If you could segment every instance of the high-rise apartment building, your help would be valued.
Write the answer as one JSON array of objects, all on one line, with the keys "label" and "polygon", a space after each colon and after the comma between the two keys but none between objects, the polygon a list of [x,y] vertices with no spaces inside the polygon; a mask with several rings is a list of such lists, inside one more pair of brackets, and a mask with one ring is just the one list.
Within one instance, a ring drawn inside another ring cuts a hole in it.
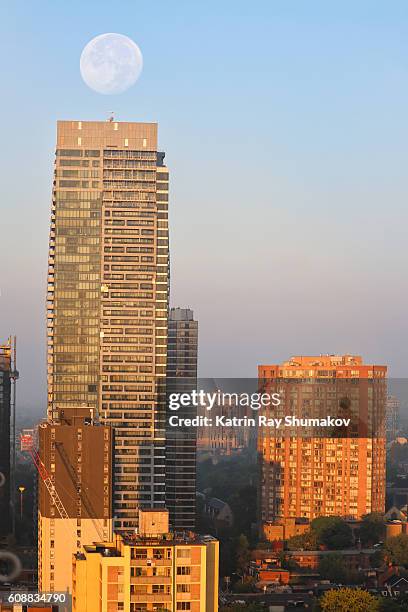
[{"label": "high-rise apartment building", "polygon": [[112,469],[113,437],[111,427],[94,422],[92,413],[87,408],[74,410],[61,411],[55,422],[41,423],[38,429],[39,455],[44,467],[40,467],[41,476],[38,480],[38,561],[39,589],[43,591],[72,591],[72,555],[79,551],[83,545],[95,542],[108,542],[112,540],[113,534],[112,501]]},{"label": "high-rise apartment building", "polygon": [[168,171],[164,164],[164,154],[157,151],[157,124],[117,122],[58,121],[49,256],[48,301],[48,416],[52,421],[62,409],[67,416],[74,407],[87,406],[115,429],[115,453],[114,511],[117,529],[126,530],[136,528],[139,507],[165,507],[165,389],[167,338],[168,280]]},{"label": "high-rise apartment building", "polygon": [[318,516],[336,515],[357,519],[373,511],[383,512],[385,503],[385,436],[386,366],[366,365],[359,356],[343,355],[328,355],[313,357],[296,356],[280,365],[260,365],[258,371],[261,388],[266,392],[278,392],[281,398],[280,406],[265,409],[265,414],[271,417],[293,416],[307,418],[348,415],[352,417],[351,430],[325,429],[326,434],[313,427],[310,431],[299,428],[287,432],[262,425],[258,432],[258,448],[260,460],[261,481],[259,507],[261,525],[290,518],[303,518],[312,519]]},{"label": "high-rise apartment building", "polygon": [[[186,427],[168,427],[166,437],[166,505],[170,512],[170,523],[172,528],[178,530],[194,530],[195,526],[196,498],[196,458],[197,432],[196,428]],[[171,308],[168,323],[167,393],[187,393],[197,388],[198,329],[198,324],[191,309]],[[182,408],[177,412],[180,417],[192,417],[192,407]]]},{"label": "high-rise apartment building", "polygon": [[10,506],[10,493],[11,467],[10,456],[11,450],[10,446],[11,422],[11,391],[12,384],[11,380],[12,358],[12,345],[10,340],[8,343],[0,346],[0,515],[1,519],[0,524],[0,535],[7,535],[10,531],[11,527]]},{"label": "high-rise apartment building", "polygon": [[124,612],[146,612],[156,610],[172,612],[186,611],[197,612],[218,612],[218,582],[219,560],[218,541],[211,536],[181,535],[168,531],[168,513],[164,511],[141,511],[139,533],[135,535],[125,534],[116,534],[114,542],[104,545],[85,546],[83,552],[76,555],[73,562],[73,612],[103,612],[111,610],[120,610]]},{"label": "high-rise apartment building", "polygon": [[397,397],[391,395],[387,397],[386,408],[386,436],[388,441],[393,441],[397,436],[400,425],[400,403]]}]

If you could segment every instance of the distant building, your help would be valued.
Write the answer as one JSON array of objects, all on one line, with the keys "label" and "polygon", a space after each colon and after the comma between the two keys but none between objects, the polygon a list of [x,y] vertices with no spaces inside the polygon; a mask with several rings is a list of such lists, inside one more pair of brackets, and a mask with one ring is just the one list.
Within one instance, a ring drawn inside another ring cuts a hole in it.
[{"label": "distant building", "polygon": [[296,535],[301,535],[310,530],[310,523],[308,519],[302,518],[281,518],[283,519],[278,519],[274,522],[263,522],[263,534],[266,540],[271,542],[276,541],[284,541]]},{"label": "distant building", "polygon": [[10,455],[11,449],[10,444],[11,428],[11,399],[12,377],[12,344],[10,340],[6,345],[0,345],[0,518],[0,536],[8,534],[11,530],[10,500],[11,470]]},{"label": "distant building", "polygon": [[93,423],[92,415],[88,409],[70,409],[66,414],[60,413],[58,423],[49,422],[39,425],[39,455],[58,495],[61,503],[51,496],[43,478],[39,478],[38,505],[38,567],[39,587],[41,591],[71,591],[71,575],[72,555],[81,549],[83,545],[112,540],[112,452],[113,442],[111,427]]},{"label": "distant building", "polygon": [[[215,462],[225,456],[231,456],[242,453],[245,450],[255,450],[256,446],[256,428],[250,427],[236,427],[232,425],[220,425],[211,427],[203,426],[197,427],[197,440],[198,460],[204,460],[209,457]],[[239,418],[250,417],[254,416],[253,410],[247,406],[243,406],[238,404],[226,407],[215,405],[211,411],[211,416],[214,420],[218,416],[227,414]],[[198,409],[199,416],[208,416],[207,408],[201,405]]]},{"label": "distant building", "polygon": [[408,593],[408,579],[399,575],[392,575],[383,582],[383,588],[382,595],[386,597],[398,598],[402,595]]},{"label": "distant building", "polygon": [[399,509],[408,505],[408,474],[399,474],[393,481],[387,485],[387,497],[389,501],[390,506],[395,506]]},{"label": "distant building", "polygon": [[[166,433],[166,506],[170,513],[170,526],[176,530],[194,530],[196,513],[196,464],[197,442],[197,429],[193,427],[168,427]],[[194,318],[193,310],[186,308],[172,308],[169,315],[168,330],[167,365],[167,394],[178,393],[188,393],[197,388],[198,332],[198,323]],[[194,416],[191,407],[185,408],[181,407],[177,413],[181,418]]]},{"label": "distant building", "polygon": [[386,406],[386,432],[387,440],[391,441],[396,439],[400,426],[399,416],[400,404],[399,400],[394,396],[390,395],[387,399]]},{"label": "distant building", "polygon": [[32,447],[37,433],[36,429],[30,428],[26,428],[21,430],[19,438],[20,452],[24,452],[29,451]]},{"label": "distant building", "polygon": [[[385,528],[385,535],[386,539],[402,534],[407,534],[407,529],[408,525],[404,511],[399,513],[395,511],[390,513],[387,513],[387,517],[391,515],[390,520],[386,521]],[[400,518],[393,518],[397,515]]]},{"label": "distant building", "polygon": [[[358,571],[369,569],[371,567],[370,558],[379,550],[376,548],[368,548],[366,549],[354,549],[336,550],[334,554],[342,556],[349,570]],[[285,555],[288,559],[297,563],[301,568],[318,569],[321,560],[333,554],[334,551],[328,550],[317,550],[313,551],[303,550],[302,551],[298,550],[293,551],[285,551]]]},{"label": "distant building", "polygon": [[232,527],[234,521],[234,517],[232,511],[230,507],[227,503],[220,499],[214,497],[205,501],[204,508],[204,512],[207,517],[213,522],[215,527],[218,529],[228,528]]},{"label": "distant building", "polygon": [[86,545],[81,553],[77,553],[73,559],[73,612],[103,612],[113,610],[128,612],[138,612],[156,610],[203,612],[218,612],[218,583],[219,561],[218,541],[210,536],[200,536],[184,533],[181,537],[169,530],[168,511],[157,511],[141,510],[139,516],[139,533],[135,535],[116,534],[114,540],[110,543]]},{"label": "distant building", "polygon": [[407,523],[408,519],[408,506],[405,505],[400,508],[396,506],[392,506],[384,515],[384,521],[399,521]]},{"label": "distant building", "polygon": [[358,519],[370,512],[385,512],[385,434],[386,366],[363,364],[362,357],[349,355],[323,355],[319,356],[297,356],[279,365],[259,365],[259,380],[265,393],[279,392],[281,399],[281,405],[264,409],[267,417],[283,417],[287,415],[302,417],[350,416],[353,427],[348,430],[308,430],[293,428],[290,433],[267,426],[258,427],[258,452],[261,474],[259,517],[261,526],[283,518],[306,518],[310,520],[319,516],[337,515],[349,519]]},{"label": "distant building", "polygon": [[259,589],[264,589],[270,586],[278,584],[289,584],[290,578],[290,571],[282,568],[277,559],[271,559],[267,561],[263,559],[257,559],[250,562],[249,569],[249,574],[255,578],[256,582],[256,587]]},{"label": "distant building", "polygon": [[396,471],[398,478],[404,478],[408,477],[408,439],[402,436],[398,436],[393,440],[388,442],[387,446],[388,456],[392,464]]}]

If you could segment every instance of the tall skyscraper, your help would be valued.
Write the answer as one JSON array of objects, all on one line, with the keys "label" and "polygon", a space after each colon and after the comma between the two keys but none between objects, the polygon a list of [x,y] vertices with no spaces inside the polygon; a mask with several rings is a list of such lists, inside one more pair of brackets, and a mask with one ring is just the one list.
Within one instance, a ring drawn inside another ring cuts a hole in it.
[{"label": "tall skyscraper", "polygon": [[[196,458],[197,432],[196,428],[180,427],[169,427],[167,428],[166,443],[166,505],[170,512],[170,524],[174,530],[194,530],[195,526],[196,498]],[[198,331],[198,324],[191,309],[173,308],[170,311],[168,330],[167,393],[188,393],[197,387]],[[178,414],[181,418],[195,416],[191,413],[192,407],[179,409]]]},{"label": "tall skyscraper", "polygon": [[84,405],[99,414],[101,419],[115,428],[115,453],[114,511],[117,529],[127,530],[137,527],[139,507],[165,507],[165,386],[167,342],[168,276],[168,171],[164,164],[164,154],[157,151],[157,124],[115,122],[58,121],[49,256],[48,301],[48,414],[50,420],[57,419],[61,408],[67,416],[71,410]]},{"label": "tall skyscraper", "polygon": [[296,356],[280,365],[259,365],[260,383],[265,392],[280,392],[282,405],[265,410],[269,417],[297,416],[323,418],[327,416],[353,415],[353,430],[345,431],[326,429],[327,434],[318,435],[318,427],[308,433],[300,427],[287,435],[282,431],[265,426],[259,428],[258,437],[261,477],[259,516],[261,527],[266,523],[288,518],[303,518],[312,519],[318,516],[336,515],[357,519],[363,515],[374,511],[383,512],[385,501],[385,432],[386,366],[364,365],[361,357],[348,355],[329,355],[313,357]]},{"label": "tall skyscraper", "polygon": [[391,395],[387,397],[386,410],[386,436],[388,441],[392,441],[396,438],[400,425],[400,403],[397,397]]},{"label": "tall skyscraper", "polygon": [[63,410],[54,422],[41,423],[38,429],[39,453],[43,466],[38,465],[41,476],[38,480],[38,563],[39,588],[42,591],[72,591],[72,555],[78,552],[83,545],[95,542],[110,542],[113,536],[112,503],[112,461],[113,439],[111,427],[94,422],[92,413],[88,408]]},{"label": "tall skyscraper", "polygon": [[10,458],[11,449],[10,446],[11,424],[11,397],[12,377],[11,373],[12,365],[12,345],[10,340],[8,343],[0,346],[0,518],[0,535],[7,535],[10,531],[11,527],[10,506],[11,465]]}]

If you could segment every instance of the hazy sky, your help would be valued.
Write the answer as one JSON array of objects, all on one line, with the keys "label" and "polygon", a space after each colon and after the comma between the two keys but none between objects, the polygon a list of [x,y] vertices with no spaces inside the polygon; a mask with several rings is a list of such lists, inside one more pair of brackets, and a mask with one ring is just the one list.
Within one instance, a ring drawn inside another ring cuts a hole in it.
[{"label": "hazy sky", "polygon": [[[0,339],[16,332],[19,345],[19,399],[21,408],[42,411],[45,403],[45,285],[55,123],[57,119],[104,120],[113,109],[119,121],[159,121],[159,139],[171,172],[172,305],[193,307],[200,323],[200,372],[202,376],[255,376],[257,363],[282,360],[293,354],[348,352],[360,353],[370,362],[389,364],[393,376],[407,376],[408,349],[407,284],[408,6],[406,2],[343,1],[333,2],[253,1],[85,1],[10,2],[4,5],[0,26],[2,69],[1,90],[0,307]],[[136,86],[120,96],[103,96],[88,89],[79,76],[79,56],[89,39],[104,32],[122,32],[136,41],[144,55],[144,71]]]}]

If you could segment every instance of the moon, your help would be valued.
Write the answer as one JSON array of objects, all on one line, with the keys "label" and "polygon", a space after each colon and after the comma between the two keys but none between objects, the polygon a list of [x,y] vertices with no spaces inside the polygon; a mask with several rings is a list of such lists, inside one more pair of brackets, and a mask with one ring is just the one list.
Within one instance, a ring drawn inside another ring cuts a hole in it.
[{"label": "moon", "polygon": [[105,33],[91,39],[83,49],[80,59],[80,72],[85,83],[92,89],[100,94],[109,95],[122,93],[134,85],[141,73],[143,65],[143,57],[139,47],[133,40],[124,35],[116,33]]}]

